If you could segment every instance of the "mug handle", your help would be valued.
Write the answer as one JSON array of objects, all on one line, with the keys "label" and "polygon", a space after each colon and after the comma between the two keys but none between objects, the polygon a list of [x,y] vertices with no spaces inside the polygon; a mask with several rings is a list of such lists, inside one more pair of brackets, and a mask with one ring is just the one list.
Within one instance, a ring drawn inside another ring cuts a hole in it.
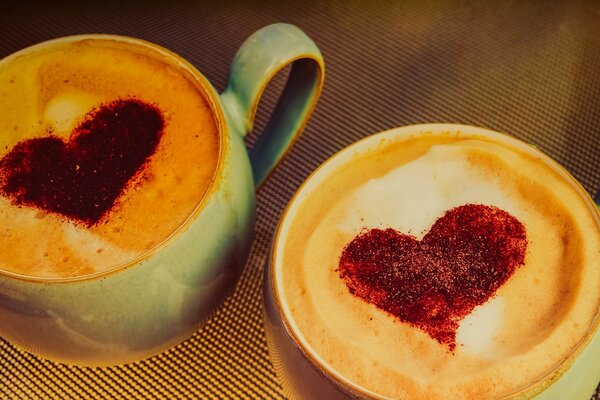
[{"label": "mug handle", "polygon": [[236,130],[246,136],[252,129],[259,101],[267,85],[274,76],[291,63],[291,68],[287,81],[264,131],[260,134],[249,153],[256,188],[258,188],[278,163],[303,129],[315,106],[322,90],[324,78],[324,63],[320,51],[312,40],[299,28],[289,24],[277,23],[263,28],[253,34],[243,43],[233,59],[227,88],[221,95],[221,99],[231,118]]}]

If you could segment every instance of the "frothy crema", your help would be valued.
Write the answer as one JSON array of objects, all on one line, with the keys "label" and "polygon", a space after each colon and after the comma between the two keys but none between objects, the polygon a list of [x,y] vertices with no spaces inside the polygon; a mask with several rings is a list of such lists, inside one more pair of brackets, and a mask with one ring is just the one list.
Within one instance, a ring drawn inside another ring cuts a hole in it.
[{"label": "frothy crema", "polygon": [[[163,124],[158,145],[126,184],[112,205],[99,221],[88,222],[30,204],[20,204],[9,196],[0,196],[0,269],[34,277],[72,277],[97,273],[130,261],[160,244],[182,225],[202,200],[214,177],[219,157],[220,143],[218,126],[206,92],[189,72],[177,65],[176,61],[146,46],[105,37],[98,37],[45,44],[0,62],[0,157],[6,156],[18,144],[35,138],[54,137],[69,143],[74,131],[81,130],[82,121],[101,108],[119,101],[133,101],[146,105],[160,115]],[[78,191],[90,191],[95,189],[91,186]],[[59,200],[70,197],[61,193]]]},{"label": "frothy crema", "polygon": [[[382,142],[377,148],[354,156],[352,160],[326,176],[301,202],[279,240],[282,244],[281,265],[277,271],[284,310],[297,335],[319,361],[336,374],[363,390],[386,397],[408,399],[472,399],[501,398],[524,389],[549,374],[564,361],[596,322],[600,303],[600,270],[596,262],[600,257],[600,230],[593,210],[581,197],[576,188],[557,171],[533,154],[487,138],[456,132],[448,132]],[[364,230],[391,228],[420,240],[446,211],[466,204],[479,204],[497,207],[517,218],[525,227],[528,241],[524,264],[500,287],[492,298],[476,308],[460,322],[454,352],[422,330],[399,319],[349,292],[338,270],[340,256],[348,244]]]}]

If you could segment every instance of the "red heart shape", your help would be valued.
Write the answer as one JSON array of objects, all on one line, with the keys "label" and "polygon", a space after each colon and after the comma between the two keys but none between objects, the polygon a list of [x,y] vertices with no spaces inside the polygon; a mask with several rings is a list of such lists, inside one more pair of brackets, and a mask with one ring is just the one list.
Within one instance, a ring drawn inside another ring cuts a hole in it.
[{"label": "red heart shape", "polygon": [[374,229],[361,233],[346,246],[339,261],[339,272],[351,293],[406,322],[421,329],[453,351],[456,345],[456,334],[460,321],[478,306],[489,300],[524,262],[527,245],[526,232],[522,223],[507,212],[491,206],[468,204],[450,210],[438,219],[421,241],[392,229]]},{"label": "red heart shape", "polygon": [[132,98],[117,100],[99,107],[86,115],[83,121],[75,128],[66,142],[55,136],[35,138],[20,142],[0,160],[0,192],[17,205],[25,205],[56,213],[89,225],[95,224],[111,209],[129,181],[141,168],[155,151],[163,132],[164,120],[160,111],[153,105]]}]

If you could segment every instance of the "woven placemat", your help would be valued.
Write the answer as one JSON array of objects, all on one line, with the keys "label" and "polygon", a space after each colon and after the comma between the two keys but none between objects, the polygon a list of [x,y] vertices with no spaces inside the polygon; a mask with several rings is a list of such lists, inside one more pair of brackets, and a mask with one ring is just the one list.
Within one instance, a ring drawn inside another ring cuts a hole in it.
[{"label": "woven placemat", "polygon": [[[600,187],[600,3],[591,1],[540,2],[391,1],[347,2],[329,1],[301,2],[278,0],[253,2],[131,1],[85,2],[3,3],[0,15],[0,57],[43,40],[70,34],[89,33],[112,33],[139,37],[164,46],[184,56],[201,70],[220,92],[224,89],[231,60],[242,40],[261,27],[274,22],[292,22],[306,31],[322,49],[328,69],[322,98],[304,134],[266,184],[258,192],[258,222],[252,251],[238,289],[189,340],[154,358],[127,366],[99,369],[70,367],[49,362],[22,352],[0,339],[0,399],[73,398],[204,398],[283,399],[268,356],[261,319],[261,279],[269,242],[281,212],[296,189],[312,170],[334,152],[365,135],[393,127],[424,122],[455,122],[482,126],[514,134],[536,145],[563,164],[592,193]],[[263,126],[284,78],[280,76],[268,90],[258,112],[257,131]]]}]

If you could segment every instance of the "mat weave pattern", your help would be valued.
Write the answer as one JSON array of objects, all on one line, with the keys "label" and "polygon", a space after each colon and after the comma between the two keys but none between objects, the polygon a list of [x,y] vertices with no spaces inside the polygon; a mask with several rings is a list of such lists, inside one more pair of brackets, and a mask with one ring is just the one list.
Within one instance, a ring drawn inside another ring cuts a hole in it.
[{"label": "mat weave pattern", "polygon": [[[136,398],[284,399],[268,356],[261,319],[261,280],[268,244],[283,209],[299,185],[315,167],[339,149],[368,134],[398,126],[428,122],[454,122],[481,126],[507,132],[529,141],[562,163],[591,193],[600,190],[600,2],[592,1],[513,2],[423,1],[230,1],[215,2],[193,1],[116,1],[100,2],[4,2],[0,14],[0,57],[41,41],[63,35],[86,33],[112,33],[142,38],[162,45],[186,57],[221,91],[225,88],[230,62],[242,40],[261,27],[278,21],[296,24],[315,40],[326,58],[327,76],[322,98],[302,137],[258,193],[258,221],[253,249],[238,288],[190,339],[158,356],[136,364],[110,368],[78,368],[53,363],[22,352],[0,339],[0,399]],[[285,77],[279,76],[266,92],[258,114],[257,131],[264,125]],[[598,390],[593,399],[600,399]]]}]

